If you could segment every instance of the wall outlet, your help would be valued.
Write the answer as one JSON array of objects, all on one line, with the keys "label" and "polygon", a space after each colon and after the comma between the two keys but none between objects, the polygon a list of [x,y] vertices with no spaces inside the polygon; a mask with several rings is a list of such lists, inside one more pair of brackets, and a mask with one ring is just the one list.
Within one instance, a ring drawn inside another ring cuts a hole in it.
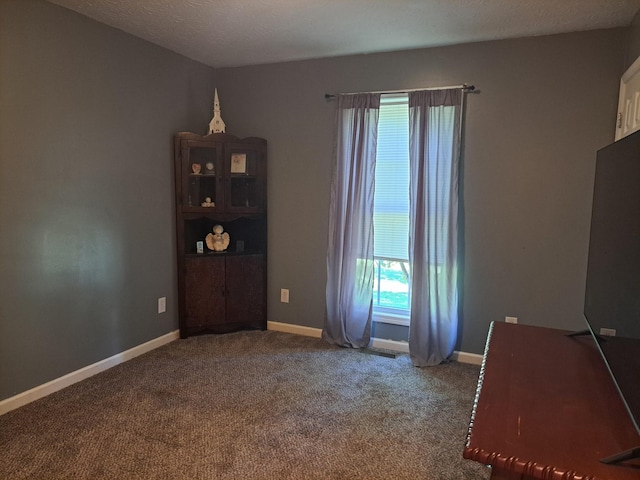
[{"label": "wall outlet", "polygon": [[166,312],[166,297],[161,297],[159,298],[158,299],[158,314]]},{"label": "wall outlet", "polygon": [[283,303],[289,303],[289,289],[281,289],[281,296],[280,301]]},{"label": "wall outlet", "polygon": [[505,318],[505,322],[507,323],[516,324],[518,323],[518,318],[516,317],[506,316]]},{"label": "wall outlet", "polygon": [[599,335],[608,336],[616,336],[616,331],[615,329],[607,328],[601,328],[599,332],[601,334]]}]

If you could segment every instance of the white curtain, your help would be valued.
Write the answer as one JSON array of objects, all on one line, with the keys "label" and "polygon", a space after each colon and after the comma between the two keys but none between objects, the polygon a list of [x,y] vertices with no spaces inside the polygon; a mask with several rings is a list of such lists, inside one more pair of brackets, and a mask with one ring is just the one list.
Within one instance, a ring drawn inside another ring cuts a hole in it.
[{"label": "white curtain", "polygon": [[337,100],[336,139],[331,191],[328,247],[327,256],[326,318],[322,336],[327,341],[341,346],[357,348],[366,347],[370,340],[374,280],[373,219],[375,164],[380,98],[380,94],[360,94],[356,95],[340,95]]},{"label": "white curtain", "polygon": [[413,364],[417,366],[436,365],[447,359],[453,352],[457,336],[458,322],[458,181],[460,146],[460,124],[462,93],[460,89],[411,92],[409,96],[410,210],[409,256],[412,272],[409,348]]}]

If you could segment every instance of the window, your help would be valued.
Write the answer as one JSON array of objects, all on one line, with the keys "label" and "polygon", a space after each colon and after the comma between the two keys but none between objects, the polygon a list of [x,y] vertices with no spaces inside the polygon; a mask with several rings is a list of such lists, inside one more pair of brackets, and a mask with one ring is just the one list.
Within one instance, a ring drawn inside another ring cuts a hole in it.
[{"label": "window", "polygon": [[374,202],[374,320],[389,323],[408,325],[410,304],[410,269],[408,259],[409,213],[409,139],[408,94],[388,94],[382,96],[379,113]]},{"label": "window", "polygon": [[[458,230],[459,170],[463,89],[456,87],[447,89],[413,90],[404,98],[384,97],[379,93],[347,94],[339,95],[336,119],[335,165],[331,187],[326,299],[327,315],[322,337],[338,345],[360,348],[369,344],[372,316],[375,321],[406,324],[409,316],[409,346],[413,363],[418,366],[436,365],[450,356],[455,346],[458,322]],[[376,302],[373,306],[374,287]]]}]

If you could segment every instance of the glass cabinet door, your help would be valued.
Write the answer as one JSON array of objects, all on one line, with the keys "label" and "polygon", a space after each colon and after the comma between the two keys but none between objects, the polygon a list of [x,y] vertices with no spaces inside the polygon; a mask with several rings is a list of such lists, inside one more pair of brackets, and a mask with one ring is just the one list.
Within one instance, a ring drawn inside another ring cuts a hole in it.
[{"label": "glass cabinet door", "polygon": [[247,145],[231,145],[227,150],[225,158],[227,179],[226,209],[230,212],[255,213],[263,212],[265,208],[265,193],[264,189],[265,179],[265,163],[263,150],[258,147]]},{"label": "glass cabinet door", "polygon": [[197,211],[222,209],[224,201],[221,180],[222,176],[219,153],[221,149],[218,145],[212,144],[200,145],[194,142],[184,141],[182,147],[182,180],[183,184],[182,193],[182,203],[184,211]]}]

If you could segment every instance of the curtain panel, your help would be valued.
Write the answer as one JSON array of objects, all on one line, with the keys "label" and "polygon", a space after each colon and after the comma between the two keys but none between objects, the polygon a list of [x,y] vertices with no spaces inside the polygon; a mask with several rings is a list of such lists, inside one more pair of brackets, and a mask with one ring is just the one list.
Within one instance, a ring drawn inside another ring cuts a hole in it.
[{"label": "curtain panel", "polygon": [[373,299],[374,274],[373,225],[375,166],[380,98],[380,94],[358,94],[354,95],[340,95],[337,99],[336,129],[331,190],[327,261],[326,316],[322,337],[330,343],[346,347],[359,348],[366,347],[370,340]]},{"label": "curtain panel", "polygon": [[458,205],[460,138],[462,93],[460,89],[410,92],[409,97],[410,228],[409,237],[409,256],[411,267],[411,292],[409,350],[413,364],[417,366],[436,365],[448,359],[453,352],[457,337],[458,321]]}]

